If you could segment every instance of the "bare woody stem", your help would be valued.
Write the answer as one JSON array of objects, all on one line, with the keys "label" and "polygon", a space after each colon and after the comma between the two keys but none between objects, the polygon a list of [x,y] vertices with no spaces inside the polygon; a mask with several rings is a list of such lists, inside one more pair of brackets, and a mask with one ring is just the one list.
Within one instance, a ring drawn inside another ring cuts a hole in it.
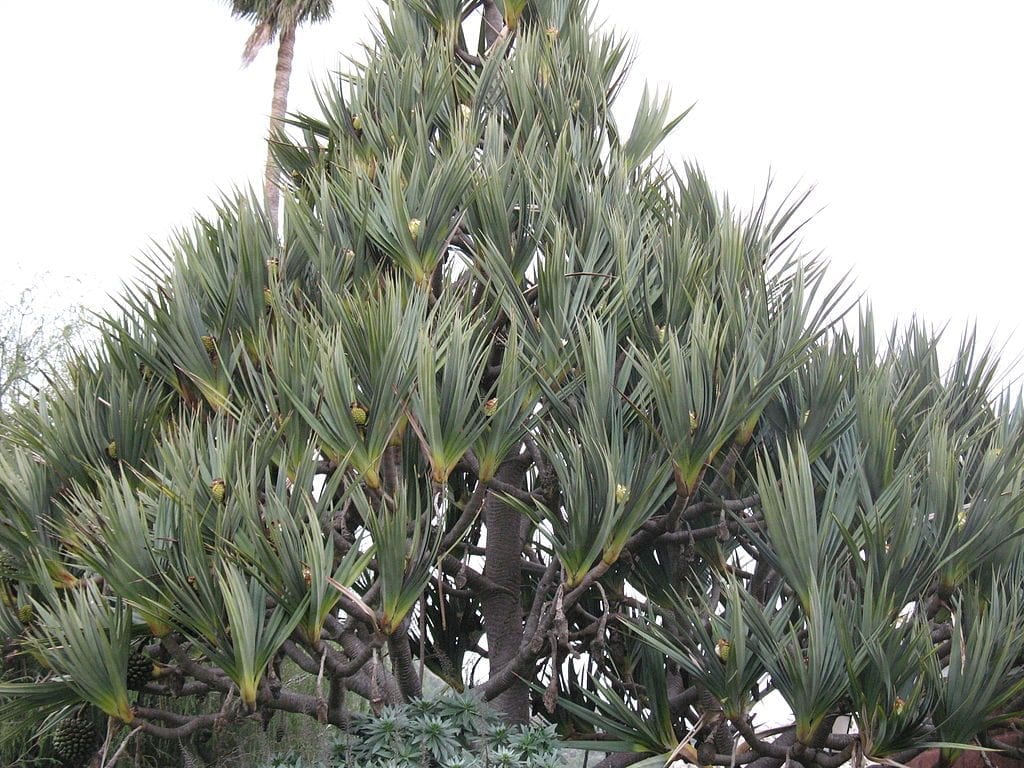
[{"label": "bare woody stem", "polygon": [[264,198],[268,219],[276,235],[279,228],[280,190],[277,179],[278,169],[274,154],[274,137],[277,132],[283,130],[283,121],[286,109],[293,61],[296,30],[295,25],[287,25],[281,29],[278,50],[270,118],[270,137],[264,182]]}]

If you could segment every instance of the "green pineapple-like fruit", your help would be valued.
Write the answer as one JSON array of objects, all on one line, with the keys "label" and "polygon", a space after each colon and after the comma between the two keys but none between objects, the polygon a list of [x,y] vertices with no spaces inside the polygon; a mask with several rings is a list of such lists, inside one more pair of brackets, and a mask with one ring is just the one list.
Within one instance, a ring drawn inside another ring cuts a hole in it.
[{"label": "green pineapple-like fruit", "polygon": [[617,484],[614,493],[616,503],[621,505],[626,503],[630,497],[630,490],[628,486],[621,484]]},{"label": "green pineapple-like fruit", "polygon": [[718,656],[723,662],[727,662],[731,655],[732,650],[731,645],[731,641],[725,638],[718,638],[715,649]]},{"label": "green pineapple-like fruit", "polygon": [[87,718],[81,715],[77,715],[61,722],[54,731],[53,738],[53,746],[56,756],[71,768],[79,768],[86,765],[96,750],[98,733],[93,723]]},{"label": "green pineapple-like fruit", "polygon": [[13,554],[6,550],[0,550],[0,582],[7,583],[15,580],[19,565],[17,558]]},{"label": "green pineapple-like fruit", "polygon": [[24,604],[18,608],[17,615],[18,619],[22,625],[28,626],[28,625],[32,624],[35,619],[35,608],[30,604]]},{"label": "green pineapple-like fruit", "polygon": [[117,461],[119,457],[118,452],[118,448],[116,440],[110,440],[106,448],[106,453],[108,457],[111,461]]},{"label": "green pineapple-like fruit", "polygon": [[204,335],[200,337],[203,346],[212,364],[216,364],[218,360],[218,354],[215,337],[211,335]]},{"label": "green pineapple-like fruit", "polygon": [[130,655],[127,666],[126,683],[129,689],[137,690],[143,688],[149,681],[153,679],[153,661],[148,655],[138,650]]},{"label": "green pineapple-like fruit", "polygon": [[357,402],[353,401],[350,405],[350,414],[353,421],[357,426],[362,427],[366,425],[368,421],[368,411],[366,407]]},{"label": "green pineapple-like fruit", "polygon": [[223,504],[226,497],[226,482],[220,478],[215,478],[210,484],[210,491],[212,499],[218,504]]}]

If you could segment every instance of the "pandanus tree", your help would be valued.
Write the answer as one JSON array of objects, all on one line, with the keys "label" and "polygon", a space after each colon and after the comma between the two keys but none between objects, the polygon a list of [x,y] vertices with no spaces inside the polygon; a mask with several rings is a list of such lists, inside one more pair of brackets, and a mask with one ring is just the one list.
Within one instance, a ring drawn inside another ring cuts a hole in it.
[{"label": "pandanus tree", "polygon": [[[275,147],[285,181],[283,245],[257,203],[232,200],[154,257],[61,384],[15,414],[0,461],[5,587],[2,620],[10,666],[0,716],[69,718],[86,702],[130,732],[172,738],[248,716],[299,713],[343,729],[351,712],[418,700],[427,675],[496,707],[510,723],[545,718],[571,743],[606,754],[602,766],[680,758],[705,765],[837,766],[849,760],[902,762],[933,746],[949,761],[966,748],[997,748],[1023,702],[1022,421],[1020,402],[996,391],[995,359],[968,334],[950,365],[942,365],[935,335],[918,325],[876,339],[869,313],[844,326],[846,288],[828,277],[823,259],[800,253],[798,204],[740,212],[716,197],[696,166],[672,167],[657,148],[676,123],[666,100],[645,94],[624,126],[612,112],[629,58],[623,41],[597,28],[586,0],[507,0],[498,6],[451,0],[394,1],[353,73],[322,89],[319,116],[294,116],[295,137]],[[209,712],[179,707],[183,699],[221,697]],[[479,21],[499,7],[501,30]]]}]

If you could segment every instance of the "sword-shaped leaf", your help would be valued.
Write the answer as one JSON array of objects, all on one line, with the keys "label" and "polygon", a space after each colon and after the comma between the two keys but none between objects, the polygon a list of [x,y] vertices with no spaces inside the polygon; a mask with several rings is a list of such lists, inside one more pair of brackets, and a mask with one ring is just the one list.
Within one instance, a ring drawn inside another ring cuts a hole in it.
[{"label": "sword-shaped leaf", "polygon": [[126,682],[127,668],[132,630],[131,611],[123,600],[104,597],[93,582],[86,582],[83,586],[70,592],[66,599],[58,599],[51,593],[51,600],[34,602],[40,620],[34,629],[31,645],[58,674],[67,675],[68,686],[84,699],[92,703],[109,716],[130,724],[134,717]]}]

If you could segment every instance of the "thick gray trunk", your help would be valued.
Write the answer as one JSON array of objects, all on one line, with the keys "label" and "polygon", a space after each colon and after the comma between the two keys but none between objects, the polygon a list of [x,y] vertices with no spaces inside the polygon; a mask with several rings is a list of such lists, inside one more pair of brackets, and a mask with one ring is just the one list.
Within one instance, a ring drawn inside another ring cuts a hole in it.
[{"label": "thick gray trunk", "polygon": [[264,184],[264,199],[268,218],[276,234],[279,226],[280,192],[277,181],[278,170],[273,151],[273,141],[275,132],[283,129],[283,120],[286,110],[294,52],[296,26],[286,26],[280,30],[280,34],[271,109],[270,132]]},{"label": "thick gray trunk", "polygon": [[[486,527],[486,558],[483,575],[501,588],[485,593],[481,599],[491,674],[497,673],[515,658],[523,642],[523,614],[521,600],[521,562],[523,542],[520,530],[520,513],[490,495],[484,507],[484,520]],[[529,688],[522,682],[517,682],[490,702],[513,723],[527,723],[530,715]],[[504,463],[497,473],[495,479],[521,488],[524,482],[525,472],[521,462],[512,461]]]},{"label": "thick gray trunk", "polygon": [[387,641],[393,668],[393,672],[403,696],[406,701],[422,697],[421,681],[417,673],[413,659],[408,637],[409,620],[405,619],[397,633],[389,636]]},{"label": "thick gray trunk", "polygon": [[490,48],[497,38],[504,25],[504,19],[502,14],[495,1],[496,0],[484,0],[483,13],[483,20],[485,48]]}]

